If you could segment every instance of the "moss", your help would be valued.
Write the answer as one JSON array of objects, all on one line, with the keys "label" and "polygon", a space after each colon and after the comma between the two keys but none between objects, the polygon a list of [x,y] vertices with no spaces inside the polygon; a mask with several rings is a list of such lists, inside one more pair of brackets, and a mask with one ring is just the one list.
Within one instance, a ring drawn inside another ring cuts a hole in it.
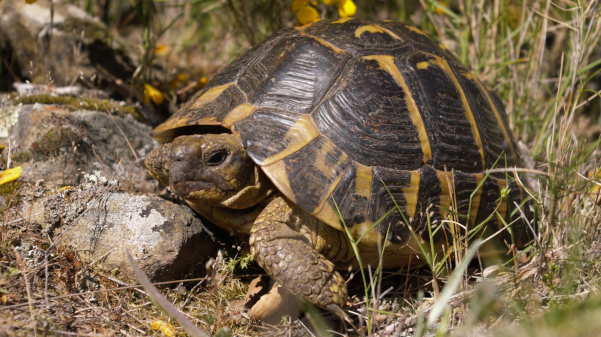
[{"label": "moss", "polygon": [[45,134],[32,143],[29,151],[19,152],[11,156],[11,160],[17,163],[21,163],[26,162],[32,159],[39,161],[43,161],[53,156],[58,155],[61,148],[71,148],[74,146],[80,146],[81,143],[84,137],[84,131],[66,127],[56,127],[51,129]]},{"label": "moss", "polygon": [[37,160],[43,160],[53,155],[57,155],[60,149],[62,148],[75,146],[80,144],[83,139],[83,131],[75,130],[73,128],[61,127],[56,127],[51,129],[44,135],[40,137],[31,145],[30,150],[32,157]]},{"label": "moss", "polygon": [[36,103],[61,105],[71,111],[86,109],[87,110],[106,111],[105,106],[111,113],[122,117],[128,114],[132,115],[136,120],[143,122],[145,121],[144,115],[136,108],[130,105],[123,105],[107,100],[88,98],[81,98],[68,96],[45,94],[32,94],[18,97],[12,100],[14,104],[34,104]]},{"label": "moss", "polygon": [[23,151],[12,155],[11,158],[11,160],[19,164],[26,162],[33,158],[31,151]]}]

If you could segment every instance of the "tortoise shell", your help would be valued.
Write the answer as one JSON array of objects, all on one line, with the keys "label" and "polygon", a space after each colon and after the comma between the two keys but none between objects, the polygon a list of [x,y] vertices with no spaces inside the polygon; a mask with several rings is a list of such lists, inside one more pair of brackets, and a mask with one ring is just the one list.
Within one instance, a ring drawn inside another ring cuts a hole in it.
[{"label": "tortoise shell", "polygon": [[[368,232],[378,220],[377,231],[393,243],[406,242],[411,235],[405,223],[405,219],[426,238],[428,222],[435,229],[453,208],[463,223],[471,227],[484,221],[495,231],[519,216],[514,203],[522,203],[525,192],[503,174],[492,174],[485,179],[485,171],[494,165],[512,167],[518,164],[519,160],[501,101],[450,54],[417,29],[398,22],[387,21],[371,23],[356,19],[323,20],[300,28],[282,30],[246,52],[213,77],[202,91],[167,121],[153,131],[152,136],[160,142],[169,142],[181,134],[231,132],[243,145],[252,159],[287,198],[332,227],[344,230],[338,214],[356,237]],[[517,241],[525,241],[528,233],[518,218],[513,232]],[[396,201],[403,214],[392,211]]]}]

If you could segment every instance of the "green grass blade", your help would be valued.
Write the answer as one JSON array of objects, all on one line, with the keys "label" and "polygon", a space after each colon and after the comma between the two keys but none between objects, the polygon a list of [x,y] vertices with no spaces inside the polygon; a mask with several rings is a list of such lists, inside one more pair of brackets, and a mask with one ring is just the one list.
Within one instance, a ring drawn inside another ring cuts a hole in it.
[{"label": "green grass blade", "polygon": [[444,312],[450,298],[454,295],[460,284],[462,276],[479,248],[482,241],[477,239],[472,243],[470,248],[458,267],[450,275],[449,279],[440,295],[439,299],[435,304],[428,317],[426,326],[429,328],[433,326],[435,322],[439,319]]}]

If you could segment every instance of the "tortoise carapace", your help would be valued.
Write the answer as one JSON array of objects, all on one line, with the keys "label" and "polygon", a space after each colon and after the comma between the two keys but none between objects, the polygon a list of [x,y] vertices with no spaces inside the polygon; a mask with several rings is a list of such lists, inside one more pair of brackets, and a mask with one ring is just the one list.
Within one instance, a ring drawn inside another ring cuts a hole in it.
[{"label": "tortoise carapace", "polygon": [[347,294],[345,281],[336,270],[359,265],[349,241],[349,234],[357,239],[365,235],[359,246],[362,264],[378,264],[378,241],[385,243],[384,267],[399,267],[419,251],[412,229],[422,241],[430,242],[429,225],[433,230],[437,249],[452,239],[445,232],[451,224],[445,220],[451,218],[469,230],[484,222],[488,231],[495,232],[511,222],[513,230],[500,233],[499,240],[518,245],[528,242],[530,234],[514,209],[516,201],[527,215],[529,209],[525,191],[503,173],[485,174],[497,162],[497,167],[514,167],[520,162],[501,101],[450,54],[417,29],[398,22],[387,21],[372,23],[354,19],[320,21],[303,27],[283,30],[271,36],[239,57],[213,77],[183,108],[151,133],[162,145],[147,156],[146,163],[150,173],[205,217],[231,232],[248,235],[252,254],[260,266],[281,285],[301,298],[344,317]]}]

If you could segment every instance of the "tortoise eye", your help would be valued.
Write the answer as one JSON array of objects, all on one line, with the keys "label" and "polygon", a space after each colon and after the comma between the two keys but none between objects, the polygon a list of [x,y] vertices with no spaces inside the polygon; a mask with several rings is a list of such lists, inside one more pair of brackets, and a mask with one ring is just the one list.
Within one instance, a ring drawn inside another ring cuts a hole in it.
[{"label": "tortoise eye", "polygon": [[226,151],[220,150],[222,151],[217,151],[210,154],[207,160],[207,165],[211,166],[215,166],[219,165],[224,162],[227,157],[228,157],[229,153]]}]

